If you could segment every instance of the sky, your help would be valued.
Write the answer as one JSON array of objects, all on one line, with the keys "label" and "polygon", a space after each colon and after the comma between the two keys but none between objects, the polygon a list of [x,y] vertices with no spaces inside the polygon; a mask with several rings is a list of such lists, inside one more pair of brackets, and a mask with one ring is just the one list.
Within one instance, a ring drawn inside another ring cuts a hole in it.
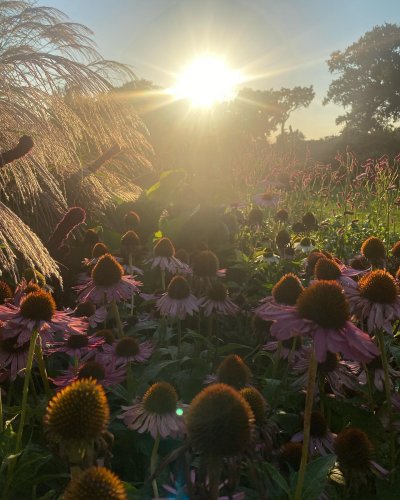
[{"label": "sky", "polygon": [[400,0],[139,0],[39,0],[39,4],[58,8],[74,21],[84,24],[91,29],[100,52],[106,58],[129,64],[138,77],[148,79],[161,86],[170,87],[181,70],[198,55],[211,52],[224,58],[229,66],[244,73],[249,80],[244,85],[256,89],[264,89],[313,85],[317,96],[308,108],[296,111],[288,122],[295,129],[301,130],[309,140],[339,133],[340,129],[335,124],[335,119],[344,110],[333,104],[321,105],[333,76],[329,72],[326,62],[333,51],[343,50],[377,25],[400,22]]}]

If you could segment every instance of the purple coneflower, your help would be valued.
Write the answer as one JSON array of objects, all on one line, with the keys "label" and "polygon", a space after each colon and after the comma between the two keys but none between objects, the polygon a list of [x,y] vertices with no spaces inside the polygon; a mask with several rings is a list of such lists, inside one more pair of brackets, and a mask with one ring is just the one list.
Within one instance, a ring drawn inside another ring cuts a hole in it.
[{"label": "purple coneflower", "polygon": [[124,413],[117,417],[123,420],[129,429],[135,430],[140,433],[149,432],[155,440],[159,435],[163,438],[171,437],[176,439],[182,437],[185,433],[185,422],[184,422],[182,405],[178,405],[178,396],[173,386],[166,382],[157,382],[150,387],[144,395],[142,399],[135,399],[133,406],[122,406]]},{"label": "purple coneflower", "polygon": [[53,297],[47,292],[42,290],[29,293],[22,299],[19,307],[9,304],[0,306],[0,320],[3,321],[2,328],[2,339],[14,338],[17,346],[21,346],[30,340],[33,331],[37,329],[43,344],[53,341],[53,336],[55,332],[64,332],[72,334],[83,334],[87,328],[87,323],[81,319],[71,317],[71,312],[57,311]]},{"label": "purple coneflower", "polygon": [[295,243],[294,246],[295,252],[298,254],[308,254],[312,252],[315,248],[310,238],[306,237],[305,237],[300,240],[300,241]]},{"label": "purple coneflower", "polygon": [[58,377],[51,379],[56,386],[61,388],[69,385],[78,380],[90,378],[95,379],[100,384],[105,387],[114,386],[123,382],[126,378],[126,366],[121,366],[116,368],[110,364],[104,364],[97,361],[89,360],[91,361],[81,362],[76,366],[71,366]]},{"label": "purple coneflower", "polygon": [[344,356],[357,361],[368,361],[377,355],[379,351],[368,335],[359,329],[349,321],[350,317],[349,306],[341,287],[333,281],[318,281],[302,292],[298,298],[295,306],[286,306],[271,308],[262,315],[263,319],[274,321],[270,332],[279,340],[286,340],[294,336],[312,336],[317,359],[318,362],[324,362],[328,352],[336,353],[341,352]]},{"label": "purple coneflower", "polygon": [[263,345],[262,349],[275,355],[279,358],[288,360],[291,363],[301,359],[303,350],[302,347],[301,337],[293,337],[293,339],[289,339],[281,342],[275,341],[270,341]]},{"label": "purple coneflower", "polygon": [[[334,353],[328,352],[325,361],[317,364],[317,376],[319,380],[323,385],[327,382],[335,395],[342,398],[346,397],[346,389],[353,391],[358,391],[358,383],[357,376],[360,371],[360,364],[341,360],[338,354]],[[307,373],[310,362],[310,354],[311,352],[309,348],[303,348],[296,362],[291,369],[296,376],[296,379],[292,385],[296,388],[307,388]]]},{"label": "purple coneflower", "polygon": [[156,307],[162,316],[176,317],[182,320],[188,315],[192,316],[194,312],[198,311],[199,302],[197,298],[190,293],[190,288],[187,280],[183,277],[178,275],[178,276],[173,277],[169,284],[166,292],[156,301]]},{"label": "purple coneflower", "polygon": [[86,334],[64,334],[62,342],[54,342],[48,347],[46,349],[46,354],[53,354],[58,352],[62,352],[73,358],[80,359],[83,355],[87,355],[86,359],[94,355],[97,348],[104,344],[105,340],[101,337],[89,336]]},{"label": "purple coneflower", "polygon": [[86,317],[91,328],[95,328],[98,324],[102,323],[106,320],[108,313],[106,306],[101,306],[96,308],[95,304],[90,301],[86,301],[88,302],[83,302],[79,303],[73,313],[75,317]]},{"label": "purple coneflower", "polygon": [[[381,393],[384,389],[385,379],[383,366],[382,359],[379,355],[370,362],[366,364],[367,372],[365,369],[361,369],[358,378],[360,383],[363,385],[367,384],[367,379],[368,375],[367,370],[372,376],[374,385]],[[399,379],[400,375],[400,372],[396,370],[389,364],[387,366],[389,377],[389,383],[391,388],[393,388],[393,380]]]},{"label": "purple coneflower", "polygon": [[239,307],[229,298],[227,289],[222,283],[216,282],[211,285],[207,292],[206,296],[199,299],[199,306],[204,308],[204,312],[205,316],[209,316],[215,313],[225,315],[235,315],[239,311]]},{"label": "purple coneflower", "polygon": [[257,205],[268,208],[277,206],[279,202],[279,196],[273,192],[267,191],[262,193],[256,194],[253,198],[253,200]]},{"label": "purple coneflower", "polygon": [[113,366],[118,366],[125,365],[131,362],[138,363],[142,363],[148,360],[153,352],[154,348],[150,341],[139,343],[137,339],[131,336],[125,336],[110,344],[104,344],[102,347],[102,352],[98,352],[96,356],[96,360],[100,360],[108,364],[109,363]]},{"label": "purple coneflower", "polygon": [[153,258],[146,262],[151,263],[151,269],[158,267],[162,271],[167,271],[173,274],[191,274],[191,270],[189,266],[181,261],[175,257],[175,249],[170,239],[166,237],[162,237],[155,245],[153,251]]},{"label": "purple coneflower", "polygon": [[395,280],[387,271],[381,270],[371,271],[360,279],[357,287],[344,287],[350,306],[350,311],[358,320],[366,322],[367,328],[370,333],[378,329],[384,329],[388,334],[392,335],[392,321],[396,320],[400,318],[400,298]]},{"label": "purple coneflower", "polygon": [[11,381],[15,380],[19,373],[26,368],[29,348],[29,341],[21,345],[16,344],[16,339],[12,338],[4,339],[0,332],[0,366],[8,371],[7,379],[9,377]]},{"label": "purple coneflower", "polygon": [[333,259],[329,259],[325,257],[320,257],[317,261],[314,268],[314,277],[318,280],[334,280],[344,287],[357,287],[357,283],[351,278],[358,276],[365,273],[365,271],[353,269],[344,265],[341,265]]},{"label": "purple coneflower", "polygon": [[260,306],[255,309],[255,314],[265,320],[268,319],[263,317],[266,313],[268,316],[268,311],[277,307],[288,306],[294,306],[303,289],[304,289],[298,277],[292,273],[285,274],[272,288],[272,295],[261,300]]},{"label": "purple coneflower", "polygon": [[133,295],[139,293],[138,287],[141,285],[141,282],[135,281],[132,276],[124,276],[122,266],[117,262],[113,256],[109,254],[104,254],[98,261],[92,270],[91,277],[85,284],[74,287],[79,292],[78,299],[81,302],[91,301],[97,305],[102,305],[113,301],[118,302],[130,299]]},{"label": "purple coneflower", "polygon": [[[329,429],[326,421],[323,415],[319,412],[312,412],[311,415],[310,438],[309,443],[309,450],[310,456],[314,456],[317,454],[324,456],[325,455],[334,453],[334,439],[336,438],[336,434],[332,433]],[[292,436],[291,441],[294,442],[302,442],[304,439],[304,432],[301,431]]]}]

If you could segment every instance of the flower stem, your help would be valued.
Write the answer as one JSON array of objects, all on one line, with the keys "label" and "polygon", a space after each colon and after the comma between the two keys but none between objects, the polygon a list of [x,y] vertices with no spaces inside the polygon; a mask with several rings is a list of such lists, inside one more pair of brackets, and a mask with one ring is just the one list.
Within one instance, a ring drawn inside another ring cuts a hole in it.
[{"label": "flower stem", "polygon": [[366,374],[366,376],[368,392],[369,403],[371,411],[372,413],[374,410],[374,405],[373,392],[371,380],[371,376],[368,368],[366,363],[363,363],[363,367]]},{"label": "flower stem", "polygon": [[383,332],[380,329],[377,334],[381,353],[382,365],[384,373],[384,381],[386,397],[386,401],[388,409],[389,423],[389,430],[390,434],[389,438],[390,442],[390,458],[391,468],[394,469],[395,465],[395,445],[393,427],[393,414],[392,409],[391,390],[389,374],[388,367],[388,362],[387,358]]},{"label": "flower stem", "polygon": [[209,490],[209,500],[218,500],[219,492],[219,484],[221,473],[222,464],[220,458],[212,457],[208,457],[207,462],[208,460],[207,469],[208,467]]},{"label": "flower stem", "polygon": [[43,354],[41,342],[37,343],[36,344],[35,349],[36,361],[37,361],[40,373],[44,387],[47,399],[50,400],[51,396],[51,392],[45,364],[43,356]]},{"label": "flower stem", "polygon": [[4,431],[3,430],[3,414],[2,397],[2,391],[0,387],[0,432]]},{"label": "flower stem", "polygon": [[165,275],[165,270],[163,269],[161,269],[161,283],[162,291],[164,292],[166,290]]},{"label": "flower stem", "polygon": [[178,337],[177,340],[177,357],[179,361],[181,358],[181,348],[182,332],[182,328],[181,319],[178,319],[177,330]]},{"label": "flower stem", "polygon": [[[133,273],[133,256],[131,252],[129,254],[129,274],[132,275]],[[133,316],[134,306],[134,294],[132,294],[131,299],[131,310],[130,315]]]},{"label": "flower stem", "polygon": [[23,430],[25,423],[26,416],[27,410],[27,402],[29,389],[29,385],[35,349],[37,339],[38,335],[38,330],[39,329],[35,328],[32,333],[29,347],[27,363],[25,373],[23,389],[23,394],[21,406],[21,414],[19,426],[16,440],[15,453],[18,453],[20,451],[22,438]]},{"label": "flower stem", "polygon": [[[154,442],[154,443],[151,455],[150,464],[150,474],[152,477],[155,472],[157,464],[158,454],[158,450],[160,442],[160,435],[161,434],[157,433],[157,436]],[[158,490],[157,482],[156,479],[153,479],[152,484],[153,489],[154,497],[157,498],[159,497]]]},{"label": "flower stem", "polygon": [[118,336],[120,339],[123,335],[123,328],[119,312],[118,306],[114,298],[111,302],[111,306],[113,311],[114,318],[116,322],[117,326]]},{"label": "flower stem", "polygon": [[313,406],[315,385],[316,381],[317,361],[313,347],[310,357],[308,371],[308,377],[304,419],[304,436],[303,440],[301,461],[298,476],[294,500],[299,500],[301,499],[305,476],[306,468],[308,460],[308,454],[310,434],[311,417]]}]

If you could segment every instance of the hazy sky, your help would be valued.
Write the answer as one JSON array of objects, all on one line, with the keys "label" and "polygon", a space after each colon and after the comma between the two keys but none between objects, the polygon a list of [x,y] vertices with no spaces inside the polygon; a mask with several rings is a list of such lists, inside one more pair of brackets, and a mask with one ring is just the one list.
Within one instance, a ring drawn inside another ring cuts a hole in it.
[{"label": "hazy sky", "polygon": [[160,85],[171,86],[174,81],[174,75],[199,53],[210,52],[223,55],[232,68],[238,68],[254,79],[245,85],[259,89],[314,85],[316,97],[310,107],[295,113],[289,123],[295,128],[299,128],[308,138],[318,138],[338,132],[334,118],[343,111],[334,105],[322,106],[322,101],[332,78],[325,63],[332,51],[344,49],[374,26],[387,22],[400,23],[400,0],[115,0],[39,0],[39,4],[57,7],[69,16],[72,20],[86,25],[93,30],[97,44],[104,57],[130,64],[139,77],[149,79]]}]

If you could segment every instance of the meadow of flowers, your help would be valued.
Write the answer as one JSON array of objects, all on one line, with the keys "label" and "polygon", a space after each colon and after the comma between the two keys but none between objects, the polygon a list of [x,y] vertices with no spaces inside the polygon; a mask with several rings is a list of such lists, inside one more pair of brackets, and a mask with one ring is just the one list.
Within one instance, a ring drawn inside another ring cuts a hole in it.
[{"label": "meadow of flowers", "polygon": [[400,487],[399,458],[400,406],[400,290],[400,244],[398,233],[398,159],[381,158],[360,164],[349,150],[332,165],[281,166],[269,169],[267,177],[249,180],[241,198],[227,203],[208,202],[196,194],[196,182],[183,172],[167,172],[134,203],[120,205],[103,225],[90,221],[82,207],[70,207],[46,245],[58,265],[64,282],[46,277],[33,267],[24,270],[17,280],[5,271],[0,282],[0,490],[3,499],[117,499],[308,499],[396,498]]}]

